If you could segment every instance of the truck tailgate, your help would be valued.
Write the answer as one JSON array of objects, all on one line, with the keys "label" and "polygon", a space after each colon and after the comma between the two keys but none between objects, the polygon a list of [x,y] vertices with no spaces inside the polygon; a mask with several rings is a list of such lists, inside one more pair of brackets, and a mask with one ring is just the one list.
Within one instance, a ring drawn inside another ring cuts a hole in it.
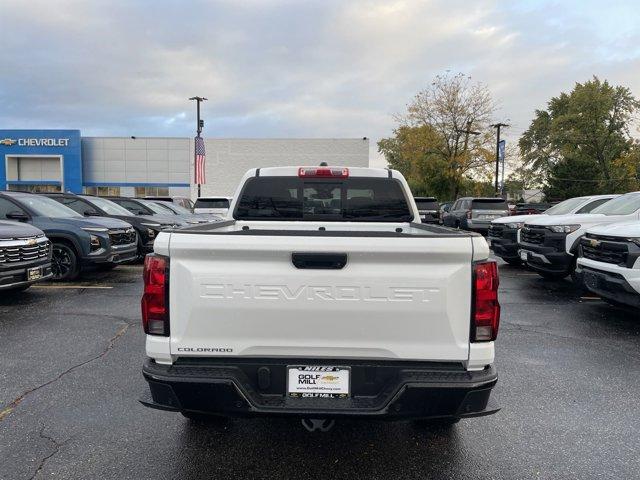
[{"label": "truck tailgate", "polygon": [[[193,356],[350,357],[450,361],[463,361],[468,359],[470,325],[472,242],[470,237],[403,238],[338,236],[327,238],[299,235],[284,236],[212,235],[177,233],[170,236],[170,346],[172,355],[182,357]],[[298,268],[291,262],[293,253],[346,254],[346,266],[334,269]]]}]

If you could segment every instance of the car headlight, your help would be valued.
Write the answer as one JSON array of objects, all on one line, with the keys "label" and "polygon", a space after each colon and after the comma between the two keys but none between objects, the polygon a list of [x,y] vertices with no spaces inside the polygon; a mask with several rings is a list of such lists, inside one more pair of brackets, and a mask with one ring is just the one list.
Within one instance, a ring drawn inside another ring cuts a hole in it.
[{"label": "car headlight", "polygon": [[90,235],[90,240],[91,250],[93,251],[99,249],[100,247],[101,246],[99,237],[98,237],[94,235]]},{"label": "car headlight", "polygon": [[582,225],[576,224],[572,225],[556,225],[548,226],[547,228],[553,232],[558,233],[570,233],[574,232],[579,229]]},{"label": "car headlight", "polygon": [[82,230],[89,232],[105,233],[109,231],[108,230],[107,228],[97,227],[82,227]]},{"label": "car headlight", "polygon": [[525,222],[511,222],[513,223],[508,223],[506,224],[507,228],[514,229],[519,229],[523,227],[524,223]]},{"label": "car headlight", "polygon": [[627,238],[626,241],[633,243],[640,247],[640,237],[634,237],[630,238]]}]

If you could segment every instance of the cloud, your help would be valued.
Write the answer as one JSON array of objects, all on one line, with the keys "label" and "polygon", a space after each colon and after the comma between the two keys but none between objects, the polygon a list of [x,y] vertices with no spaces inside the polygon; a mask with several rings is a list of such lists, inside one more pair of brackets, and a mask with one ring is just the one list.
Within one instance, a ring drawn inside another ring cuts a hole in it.
[{"label": "cloud", "polygon": [[504,133],[511,142],[527,127],[535,109],[544,107],[549,98],[594,74],[628,86],[640,96],[640,15],[633,1],[604,6],[599,2],[565,1],[516,2],[512,5],[494,1],[405,1],[336,0],[303,2],[259,0],[237,1],[60,1],[56,2],[4,0],[0,17],[0,103],[0,128],[78,127],[87,135],[191,135],[194,127],[193,106],[187,99],[194,94],[209,97],[203,108],[206,135],[245,137],[371,137],[373,161],[380,163],[374,147],[377,139],[390,135],[394,126],[392,114],[403,110],[406,103],[436,75],[445,71],[462,71],[488,85],[500,107],[496,120],[509,120],[513,126]]}]

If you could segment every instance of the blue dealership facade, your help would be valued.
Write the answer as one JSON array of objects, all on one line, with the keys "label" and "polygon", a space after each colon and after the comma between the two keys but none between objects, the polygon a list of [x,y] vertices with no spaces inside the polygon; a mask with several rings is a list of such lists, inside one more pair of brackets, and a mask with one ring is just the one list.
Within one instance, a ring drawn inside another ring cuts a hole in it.
[{"label": "blue dealership facade", "polygon": [[[79,130],[0,130],[0,186],[9,189],[13,186],[45,185],[58,186],[62,190],[76,192],[81,192],[83,187],[82,161],[81,150],[81,138]],[[50,174],[52,178],[44,178]]]}]

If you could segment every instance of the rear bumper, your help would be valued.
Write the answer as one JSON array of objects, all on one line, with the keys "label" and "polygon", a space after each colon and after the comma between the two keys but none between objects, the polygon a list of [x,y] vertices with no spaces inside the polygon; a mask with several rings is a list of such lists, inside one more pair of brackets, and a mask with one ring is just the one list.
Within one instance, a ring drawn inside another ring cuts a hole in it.
[{"label": "rear bumper", "polygon": [[149,393],[140,400],[144,405],[155,409],[241,416],[291,416],[321,418],[332,417],[407,418],[469,417],[487,415],[498,411],[499,407],[489,401],[491,390],[498,380],[494,367],[472,372],[464,370],[461,365],[388,361],[363,361],[359,362],[331,359],[331,365],[349,366],[351,370],[351,396],[347,398],[294,398],[286,395],[286,366],[299,364],[326,365],[327,360],[307,359],[225,359],[185,364],[161,365],[148,358],[143,367],[143,374],[149,385]]}]

